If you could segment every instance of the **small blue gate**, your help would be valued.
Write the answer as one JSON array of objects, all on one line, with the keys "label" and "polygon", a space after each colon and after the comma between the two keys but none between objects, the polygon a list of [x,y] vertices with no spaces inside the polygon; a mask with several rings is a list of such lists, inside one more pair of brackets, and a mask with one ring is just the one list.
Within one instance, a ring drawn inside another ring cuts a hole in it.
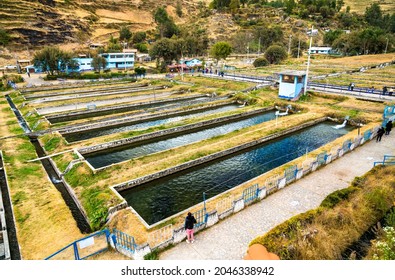
[{"label": "small blue gate", "polygon": [[135,252],[137,245],[135,242],[134,237],[120,231],[116,229],[113,229],[113,233],[115,237],[115,241],[116,245],[121,247],[133,253]]},{"label": "small blue gate", "polygon": [[207,218],[206,211],[205,209],[200,209],[202,210],[199,210],[193,213],[194,216],[197,222],[195,226],[198,227],[207,222]]},{"label": "small blue gate", "polygon": [[297,165],[293,165],[293,166],[287,168],[284,172],[284,173],[286,180],[287,183],[293,181],[296,177],[297,171],[298,173]]},{"label": "small blue gate", "polygon": [[258,184],[254,184],[253,186],[249,187],[244,190],[243,191],[243,199],[245,203],[251,202],[258,198],[259,191]]}]

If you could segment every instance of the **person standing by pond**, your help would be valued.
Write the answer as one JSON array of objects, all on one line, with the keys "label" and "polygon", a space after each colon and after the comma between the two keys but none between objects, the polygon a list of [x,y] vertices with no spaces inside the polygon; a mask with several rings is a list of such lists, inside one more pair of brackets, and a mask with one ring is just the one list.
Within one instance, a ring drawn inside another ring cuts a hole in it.
[{"label": "person standing by pond", "polygon": [[380,142],[382,137],[383,136],[385,132],[384,127],[380,127],[378,131],[377,130],[377,135],[376,142]]},{"label": "person standing by pond", "polygon": [[393,126],[393,124],[391,120],[389,120],[386,125],[385,134],[385,135],[389,135],[391,130]]},{"label": "person standing by pond", "polygon": [[194,241],[194,224],[198,222],[196,220],[194,217],[191,212],[188,212],[187,216],[185,219],[185,223],[184,227],[186,231],[187,238],[186,242],[189,243],[193,243]]}]

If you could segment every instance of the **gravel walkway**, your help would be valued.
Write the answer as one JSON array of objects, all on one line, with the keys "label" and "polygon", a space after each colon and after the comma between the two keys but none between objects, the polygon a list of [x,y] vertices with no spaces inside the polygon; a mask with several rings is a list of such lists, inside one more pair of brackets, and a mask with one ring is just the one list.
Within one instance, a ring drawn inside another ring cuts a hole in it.
[{"label": "gravel walkway", "polygon": [[259,202],[221,221],[215,225],[203,231],[196,234],[196,242],[192,244],[183,242],[160,254],[160,260],[239,260],[243,258],[251,240],[260,235],[264,234],[277,225],[298,214],[317,207],[327,195],[338,189],[346,188],[355,177],[363,175],[372,168],[374,162],[382,160],[384,154],[391,155],[395,154],[395,148],[394,144],[395,132],[388,136],[384,135],[381,142],[371,141],[337,159],[328,165],[289,185],[283,189],[271,195]]}]

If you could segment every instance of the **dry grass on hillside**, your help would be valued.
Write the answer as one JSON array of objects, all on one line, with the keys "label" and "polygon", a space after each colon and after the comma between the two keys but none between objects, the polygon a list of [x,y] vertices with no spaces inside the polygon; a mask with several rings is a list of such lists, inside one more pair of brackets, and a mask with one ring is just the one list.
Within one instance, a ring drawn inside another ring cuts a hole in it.
[{"label": "dry grass on hillside", "polygon": [[377,3],[380,5],[381,9],[384,13],[391,13],[395,12],[395,2],[392,0],[347,0],[343,1],[345,2],[343,9],[344,9],[348,6],[350,6],[350,8],[351,12],[355,12],[361,14],[365,13],[366,8],[370,6],[373,3]]}]

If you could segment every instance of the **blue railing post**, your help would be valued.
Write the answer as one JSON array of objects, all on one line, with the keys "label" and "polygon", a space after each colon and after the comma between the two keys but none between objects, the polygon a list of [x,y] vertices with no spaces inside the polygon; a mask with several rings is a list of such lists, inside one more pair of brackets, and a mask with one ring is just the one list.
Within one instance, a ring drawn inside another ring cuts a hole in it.
[{"label": "blue railing post", "polygon": [[80,260],[79,253],[78,254],[78,249],[77,242],[76,242],[74,243],[73,244],[74,254],[75,260]]}]

